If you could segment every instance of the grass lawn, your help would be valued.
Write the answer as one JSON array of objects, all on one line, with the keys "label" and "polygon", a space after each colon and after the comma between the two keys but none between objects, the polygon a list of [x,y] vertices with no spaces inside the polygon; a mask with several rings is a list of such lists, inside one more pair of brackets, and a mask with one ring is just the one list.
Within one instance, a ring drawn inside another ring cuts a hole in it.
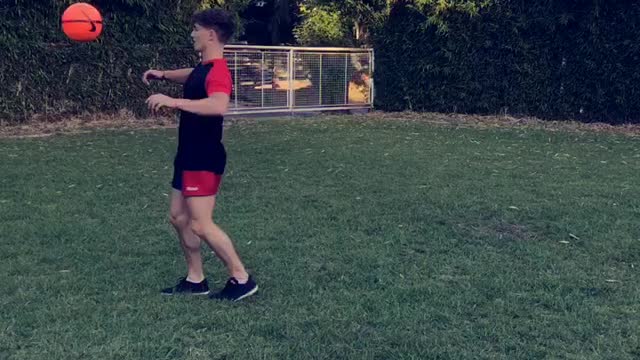
[{"label": "grass lawn", "polygon": [[[639,359],[640,355],[640,139],[621,135],[511,128],[460,128],[416,122],[339,117],[237,122],[225,132],[229,163],[214,218],[230,234],[262,290],[245,303],[227,304],[200,298],[163,298],[158,291],[186,273],[179,247],[167,220],[169,183],[176,130],[97,130],[90,133],[26,139],[0,139],[0,359],[580,359]],[[222,267],[208,251],[205,265],[209,279],[217,289],[227,280]]]}]

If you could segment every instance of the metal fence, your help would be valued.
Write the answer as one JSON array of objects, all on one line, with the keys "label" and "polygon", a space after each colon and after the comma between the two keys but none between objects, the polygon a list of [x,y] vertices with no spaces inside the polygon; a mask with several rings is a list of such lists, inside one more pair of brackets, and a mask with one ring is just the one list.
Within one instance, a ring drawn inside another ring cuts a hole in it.
[{"label": "metal fence", "polygon": [[229,114],[248,114],[286,112],[367,109],[372,107],[374,93],[373,80],[374,54],[372,49],[342,48],[311,48],[295,47],[227,45],[225,49],[225,54],[233,79],[234,87]]}]

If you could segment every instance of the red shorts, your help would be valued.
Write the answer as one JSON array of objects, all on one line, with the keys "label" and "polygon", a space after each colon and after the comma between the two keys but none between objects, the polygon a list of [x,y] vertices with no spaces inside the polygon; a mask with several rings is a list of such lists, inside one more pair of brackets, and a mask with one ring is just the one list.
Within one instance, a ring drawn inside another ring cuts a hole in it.
[{"label": "red shorts", "polygon": [[174,173],[172,183],[172,187],[177,190],[181,191],[184,197],[195,196],[209,196],[216,195],[218,192],[222,178],[222,176],[210,171],[191,171],[174,168]]}]

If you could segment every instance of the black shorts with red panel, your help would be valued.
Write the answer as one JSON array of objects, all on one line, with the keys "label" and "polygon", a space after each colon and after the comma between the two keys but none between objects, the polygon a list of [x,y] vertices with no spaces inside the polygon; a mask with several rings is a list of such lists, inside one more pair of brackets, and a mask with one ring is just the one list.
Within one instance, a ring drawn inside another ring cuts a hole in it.
[{"label": "black shorts with red panel", "polygon": [[172,187],[181,192],[184,197],[201,196],[214,196],[218,193],[222,179],[222,175],[211,171],[201,170],[185,170],[178,167],[174,167],[174,172],[172,182]]},{"label": "black shorts with red panel", "polygon": [[195,196],[210,196],[217,195],[220,187],[226,164],[226,153],[222,146],[214,151],[210,151],[187,154],[180,152],[176,155],[174,162],[173,178],[171,183],[173,188],[182,192],[184,197]]}]

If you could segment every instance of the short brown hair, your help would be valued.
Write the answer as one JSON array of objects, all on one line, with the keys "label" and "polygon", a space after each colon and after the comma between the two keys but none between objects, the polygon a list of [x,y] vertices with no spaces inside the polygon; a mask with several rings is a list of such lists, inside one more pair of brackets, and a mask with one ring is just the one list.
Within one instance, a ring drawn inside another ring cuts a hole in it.
[{"label": "short brown hair", "polygon": [[221,43],[226,44],[234,34],[235,28],[235,23],[232,15],[226,11],[221,9],[213,8],[211,9],[203,10],[195,13],[192,18],[192,24],[197,24],[205,28],[211,29],[215,31]]}]

